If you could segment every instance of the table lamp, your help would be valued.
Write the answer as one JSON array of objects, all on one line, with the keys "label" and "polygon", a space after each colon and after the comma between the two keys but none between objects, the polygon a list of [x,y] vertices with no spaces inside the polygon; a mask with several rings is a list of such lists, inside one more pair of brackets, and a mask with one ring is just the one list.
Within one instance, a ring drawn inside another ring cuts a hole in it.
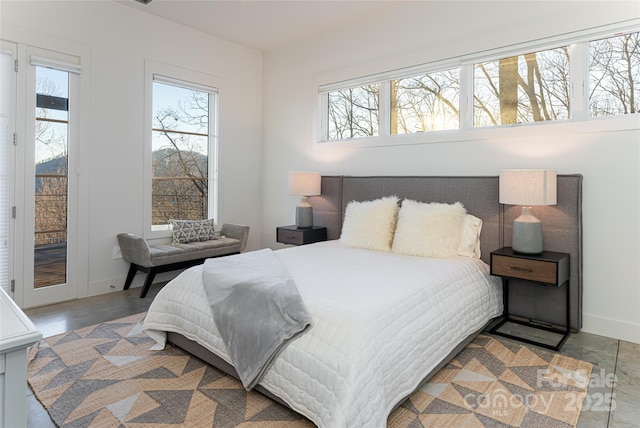
[{"label": "table lamp", "polygon": [[514,251],[526,254],[539,254],[543,252],[543,243],[541,222],[533,214],[533,206],[546,205],[555,205],[557,201],[557,175],[555,170],[533,169],[521,169],[517,170],[501,170],[499,178],[499,202],[508,205],[522,205],[522,214],[513,221],[512,246]]},{"label": "table lamp", "polygon": [[307,200],[307,196],[315,196],[321,194],[321,175],[317,172],[288,172],[288,179],[289,193],[294,195],[301,196],[301,200],[296,209],[296,226],[299,228],[311,228],[313,225],[313,214],[312,207]]}]

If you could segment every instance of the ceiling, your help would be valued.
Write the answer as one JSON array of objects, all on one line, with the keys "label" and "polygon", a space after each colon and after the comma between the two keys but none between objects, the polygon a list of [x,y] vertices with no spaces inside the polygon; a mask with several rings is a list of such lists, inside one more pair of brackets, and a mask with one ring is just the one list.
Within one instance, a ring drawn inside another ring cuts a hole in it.
[{"label": "ceiling", "polygon": [[399,2],[404,0],[290,0],[153,0],[146,5],[134,0],[115,0],[119,3],[230,41],[261,51],[267,51],[349,25],[358,21],[363,21],[384,13]]}]

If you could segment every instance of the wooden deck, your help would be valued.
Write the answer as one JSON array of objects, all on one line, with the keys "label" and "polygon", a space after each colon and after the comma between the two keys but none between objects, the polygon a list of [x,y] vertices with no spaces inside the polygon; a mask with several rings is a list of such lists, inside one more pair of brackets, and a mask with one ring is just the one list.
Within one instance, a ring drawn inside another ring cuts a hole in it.
[{"label": "wooden deck", "polygon": [[39,288],[66,283],[66,244],[57,244],[53,245],[41,246],[35,249],[34,256],[34,288]]}]

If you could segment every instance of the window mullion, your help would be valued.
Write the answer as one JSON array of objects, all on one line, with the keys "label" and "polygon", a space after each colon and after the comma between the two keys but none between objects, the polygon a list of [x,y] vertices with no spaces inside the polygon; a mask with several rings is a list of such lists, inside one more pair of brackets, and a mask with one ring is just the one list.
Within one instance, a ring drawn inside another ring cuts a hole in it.
[{"label": "window mullion", "polygon": [[329,125],[328,119],[329,101],[328,93],[324,92],[319,94],[319,115],[318,119],[320,123],[317,137],[318,141],[328,141],[329,137],[328,133]]},{"label": "window mullion", "polygon": [[474,90],[473,83],[474,79],[473,72],[473,64],[463,64],[460,69],[460,95],[459,100],[460,104],[459,108],[460,120],[460,129],[465,130],[473,128],[473,98]]},{"label": "window mullion", "polygon": [[209,218],[213,218],[216,224],[219,224],[219,200],[218,196],[219,192],[218,169],[219,154],[218,135],[218,93],[209,93],[209,134],[208,138],[209,154],[208,170],[209,190],[208,206]]},{"label": "window mullion", "polygon": [[379,136],[385,136],[390,135],[390,127],[391,107],[390,102],[391,98],[390,89],[390,81],[379,82],[379,97],[378,101],[379,105]]},{"label": "window mullion", "polygon": [[570,76],[571,86],[571,101],[570,118],[574,120],[587,120],[589,117],[588,95],[589,69],[589,42],[582,42],[572,45],[571,50]]}]

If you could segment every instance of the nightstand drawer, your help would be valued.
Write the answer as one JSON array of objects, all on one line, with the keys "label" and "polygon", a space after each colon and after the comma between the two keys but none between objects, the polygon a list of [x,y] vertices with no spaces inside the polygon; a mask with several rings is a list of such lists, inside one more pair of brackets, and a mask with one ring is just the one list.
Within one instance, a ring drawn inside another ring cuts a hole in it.
[{"label": "nightstand drawer", "polygon": [[491,274],[499,276],[521,279],[557,285],[558,277],[558,264],[554,262],[528,259],[503,256],[494,254],[491,261]]},{"label": "nightstand drawer", "polygon": [[313,226],[312,228],[298,228],[295,226],[282,226],[277,228],[277,242],[292,245],[302,245],[327,240],[327,231],[326,227]]},{"label": "nightstand drawer", "polygon": [[277,228],[277,242],[290,244],[295,245],[302,245],[303,243],[304,234],[298,231],[284,228]]}]

